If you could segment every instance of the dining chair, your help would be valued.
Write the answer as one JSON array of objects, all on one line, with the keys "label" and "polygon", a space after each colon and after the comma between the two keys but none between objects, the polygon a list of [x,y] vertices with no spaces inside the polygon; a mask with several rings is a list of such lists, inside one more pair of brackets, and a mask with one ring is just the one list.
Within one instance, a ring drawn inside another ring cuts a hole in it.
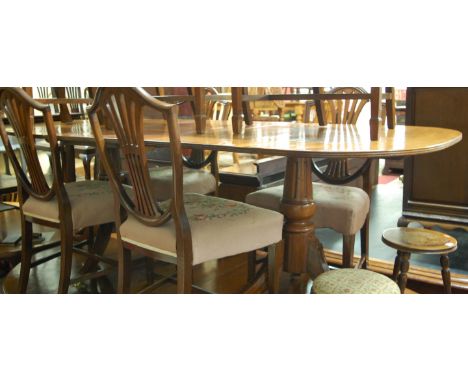
[{"label": "dining chair", "polygon": [[[116,262],[101,256],[109,240],[114,220],[112,193],[109,183],[100,181],[85,181],[64,183],[60,151],[50,107],[34,100],[22,88],[0,88],[0,110],[4,111],[14,135],[18,139],[27,167],[22,167],[14,154],[10,141],[10,137],[2,120],[0,120],[0,133],[16,175],[21,216],[22,244],[20,276],[18,289],[21,294],[26,292],[30,273],[32,250],[32,222],[60,229],[61,241],[61,260],[59,284],[58,289],[59,293],[67,293],[71,282],[86,280],[87,274],[70,281],[73,253],[76,252],[112,265]],[[38,111],[43,115],[50,147],[50,159],[52,167],[52,185],[47,179],[42,170],[34,140],[32,110]],[[95,241],[86,251],[74,246],[74,232],[89,227],[100,225]],[[94,276],[101,276],[105,270],[94,272]]]},{"label": "dining chair", "polygon": [[[279,101],[253,101],[250,108],[252,113],[252,119],[260,121],[280,121],[283,116],[283,110],[285,106],[285,101]],[[281,87],[248,87],[248,95],[261,95],[280,94],[283,92]]]},{"label": "dining chair", "polygon": [[[268,264],[262,268],[271,292],[278,291],[279,275],[282,265],[282,234],[283,216],[276,212],[221,198],[194,193],[184,193],[184,179],[182,151],[177,118],[177,105],[172,105],[153,98],[141,88],[100,88],[88,113],[98,150],[114,193],[116,227],[119,246],[118,269],[118,291],[124,293],[130,292],[131,270],[131,251],[165,262],[177,265],[177,293],[191,293],[193,266],[209,261],[268,247]],[[143,108],[153,109],[162,113],[166,122],[170,148],[172,177],[169,199],[162,202],[157,190],[152,187],[145,150],[144,121]],[[101,110],[115,133],[122,157],[129,169],[129,187],[123,184],[110,160],[100,121],[97,116]],[[254,285],[250,285],[243,291],[251,292]]]},{"label": "dining chair", "polygon": [[[81,159],[83,165],[84,175],[86,180],[97,179],[97,165],[94,166],[94,171],[91,171],[91,165],[92,161],[95,157],[95,148],[91,146],[79,145],[74,145],[74,151],[75,157]],[[71,103],[67,103],[66,106],[67,109],[65,113],[62,113],[63,104],[59,105],[55,104],[49,104],[51,108],[53,108],[55,115],[59,116],[61,122],[66,122],[73,116],[85,116],[83,108],[83,104],[79,103],[75,104]],[[67,87],[65,88],[59,88],[61,93],[67,98],[82,98],[81,87]],[[57,88],[45,87],[36,87],[37,91],[41,99],[55,98],[57,95]],[[48,152],[50,151],[50,146],[46,139],[38,139],[36,142],[36,148],[41,151]]]},{"label": "dining chair", "polygon": [[[218,170],[218,153],[214,151],[209,152],[207,156],[203,150],[193,150],[187,149],[183,151],[183,161],[184,185],[183,183],[184,192],[191,192],[209,195],[217,195],[219,179]],[[149,151],[147,155],[150,163],[158,165],[150,168],[150,174],[151,186],[157,196],[159,201],[167,200],[171,197],[172,177],[171,156],[168,148],[161,148],[154,151]],[[192,88],[187,88],[190,95],[193,90]],[[192,101],[192,111],[194,112],[195,108]],[[206,89],[210,93],[214,88]],[[210,103],[209,107],[214,107],[214,104]],[[161,93],[158,89],[157,93]]]},{"label": "dining chair", "polygon": [[[360,231],[361,237],[361,256],[360,267],[366,268],[368,260],[369,236],[370,183],[369,174],[370,160],[366,160],[360,163],[358,170],[350,174],[348,170],[348,159],[331,159],[326,161],[325,169],[320,168],[314,158],[312,162],[313,173],[325,183],[313,182],[313,199],[317,209],[313,219],[316,228],[330,228],[342,235],[343,241],[343,266],[347,268],[353,268],[355,235]],[[341,124],[355,124],[363,108],[368,100],[335,100],[327,102],[329,107],[323,106],[328,123]],[[261,207],[279,211],[283,192],[283,185],[260,190],[247,195],[245,202]],[[366,93],[362,88],[335,88],[330,91],[335,94],[347,94]],[[362,175],[364,190],[357,187],[346,186],[344,185],[356,179]],[[310,122],[311,107],[312,103],[307,101],[305,111],[305,122]]]}]

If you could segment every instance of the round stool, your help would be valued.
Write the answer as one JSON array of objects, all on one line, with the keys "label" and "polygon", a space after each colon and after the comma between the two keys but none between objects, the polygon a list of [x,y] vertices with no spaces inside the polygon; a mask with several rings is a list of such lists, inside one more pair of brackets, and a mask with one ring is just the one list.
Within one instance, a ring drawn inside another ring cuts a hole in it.
[{"label": "round stool", "polygon": [[440,232],[422,228],[400,227],[384,230],[382,237],[382,241],[387,245],[397,250],[397,258],[396,256],[393,272],[393,280],[397,281],[401,291],[403,293],[405,289],[407,281],[407,274],[409,267],[409,262],[411,253],[434,255],[440,255],[441,272],[445,293],[451,293],[451,283],[448,254],[457,250],[457,240],[446,234]]},{"label": "round stool", "polygon": [[400,290],[398,286],[394,281],[387,277],[378,273],[362,269],[343,268],[326,272],[319,275],[313,282],[312,293],[319,294],[400,294]]}]

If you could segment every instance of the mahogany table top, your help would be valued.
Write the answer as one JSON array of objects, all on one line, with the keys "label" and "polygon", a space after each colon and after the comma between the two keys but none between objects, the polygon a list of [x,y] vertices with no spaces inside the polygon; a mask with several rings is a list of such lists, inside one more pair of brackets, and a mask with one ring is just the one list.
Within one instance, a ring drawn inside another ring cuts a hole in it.
[{"label": "mahogany table top", "polygon": [[[205,134],[197,134],[194,121],[189,119],[179,119],[182,145],[186,147],[211,150],[245,152],[272,155],[307,157],[386,157],[415,155],[439,151],[454,145],[462,139],[462,133],[456,130],[434,127],[411,126],[397,125],[393,130],[381,125],[378,141],[371,141],[368,122],[355,125],[333,125],[321,126],[311,123],[279,122],[255,122],[250,126],[244,126],[242,132],[238,135],[233,134],[231,121],[207,121]],[[88,120],[77,120],[69,123],[56,122],[58,139],[76,144],[93,145],[94,137]],[[145,124],[145,141],[150,145],[166,145],[168,141],[164,120],[154,119],[146,119]],[[35,127],[35,136],[46,137],[45,124],[38,123]],[[114,133],[110,130],[105,132],[106,138],[115,139]]]}]

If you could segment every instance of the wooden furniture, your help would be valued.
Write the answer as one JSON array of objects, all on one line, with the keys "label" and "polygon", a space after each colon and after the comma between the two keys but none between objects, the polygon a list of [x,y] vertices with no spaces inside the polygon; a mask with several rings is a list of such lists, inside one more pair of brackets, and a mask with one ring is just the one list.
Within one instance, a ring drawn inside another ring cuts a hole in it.
[{"label": "wooden furniture", "polygon": [[[22,88],[0,88],[0,108],[6,115],[16,136],[21,144],[21,148],[27,165],[27,172],[21,166],[14,154],[4,123],[0,119],[0,131],[2,139],[16,174],[21,214],[22,249],[21,258],[21,270],[18,291],[25,294],[27,288],[33,251],[32,223],[36,223],[60,229],[61,245],[61,268],[59,292],[66,293],[69,287],[73,250],[107,262],[111,261],[98,256],[104,249],[109,239],[113,222],[113,202],[107,197],[111,191],[107,182],[91,181],[64,183],[60,156],[60,151],[55,128],[49,106],[36,102]],[[32,109],[41,112],[45,121],[46,135],[50,145],[53,182],[52,186],[48,184],[40,165],[33,134]],[[102,224],[94,243],[89,243],[89,253],[73,247],[73,233],[78,230]]]},{"label": "wooden furniture", "polygon": [[[281,214],[253,207],[234,201],[197,194],[184,194],[182,150],[177,119],[177,106],[156,100],[140,88],[100,88],[92,106],[88,111],[99,152],[113,189],[116,206],[115,210],[117,234],[120,245],[118,291],[124,293],[130,291],[130,263],[132,250],[149,257],[177,265],[177,289],[179,293],[192,293],[192,266],[211,260],[251,251],[268,246],[268,264],[265,269],[270,292],[277,292],[279,285],[279,275],[282,265],[282,251],[283,245],[281,235],[283,218]],[[162,113],[167,124],[167,134],[171,151],[171,165],[173,177],[170,199],[158,204],[158,190],[151,189],[149,172],[146,158],[143,107],[154,109]],[[111,124],[129,171],[131,190],[127,191],[122,184],[107,155],[104,131],[97,116],[98,110],[105,113],[107,123]],[[242,240],[232,240],[232,236],[242,238]],[[255,281],[251,287],[257,287]],[[249,288],[245,291],[254,291]]]},{"label": "wooden furniture", "polygon": [[[12,210],[6,211],[0,213],[0,240],[1,240],[10,235],[21,235],[21,213],[17,208]],[[33,224],[33,232],[42,234],[45,240],[33,243],[32,250],[34,254],[47,249],[60,245],[60,234],[59,230],[38,224]],[[0,260],[9,259],[14,258],[22,253],[21,242],[16,245],[0,245]],[[33,262],[32,267],[35,265]]]},{"label": "wooden furniture", "polygon": [[409,268],[409,262],[411,253],[425,254],[430,255],[440,255],[441,272],[445,293],[451,293],[451,281],[448,255],[457,249],[457,240],[446,234],[436,231],[420,228],[400,228],[391,228],[384,231],[382,235],[382,241],[387,245],[397,250],[397,258],[396,256],[393,272],[393,279],[398,282],[402,294],[405,291],[407,280],[407,275]]},{"label": "wooden furniture", "polygon": [[[63,122],[68,122],[76,118],[83,118],[85,115],[83,105],[92,101],[88,98],[82,98],[81,87],[55,87],[51,88],[47,87],[37,87],[40,98],[36,101],[50,105],[58,116],[59,120]],[[62,151],[62,155],[67,157],[63,160],[73,161],[73,158],[76,157],[82,160],[86,180],[91,180],[91,163],[95,156],[95,151],[94,147],[81,145],[63,147]],[[42,151],[49,152],[50,148],[49,143],[45,140],[40,140],[36,142],[36,149]],[[74,169],[65,175],[65,181],[75,181],[75,176]],[[95,180],[97,179],[98,167],[95,163],[93,174]]]},{"label": "wooden furniture", "polygon": [[[353,266],[354,252],[354,244],[355,234],[364,227],[367,220],[370,204],[370,200],[365,191],[355,187],[340,186],[320,183],[313,183],[314,192],[313,196],[316,209],[315,215],[312,220],[316,228],[330,228],[340,233],[343,237],[343,266],[348,268]],[[281,203],[284,193],[284,187],[282,185],[262,189],[249,194],[246,198],[246,202],[258,207],[270,209],[276,211],[281,211]],[[365,266],[368,256],[368,252],[362,251],[360,266]],[[368,235],[365,231],[365,236],[361,234],[362,240],[368,240]],[[363,245],[364,250],[367,247]]]},{"label": "wooden furniture", "polygon": [[317,294],[400,294],[400,290],[397,284],[388,277],[372,271],[361,269],[352,269],[346,268],[325,272],[318,276],[313,282],[312,293]]},{"label": "wooden furniture", "polygon": [[[248,96],[246,88],[232,88],[233,111],[232,124],[234,133],[239,135],[242,131],[242,117],[247,125],[251,125],[252,121],[251,114],[249,108],[249,101],[261,100],[266,101],[297,100],[316,100],[317,111],[319,122],[324,120],[322,101],[326,100],[341,99],[347,100],[368,99],[371,101],[371,117],[369,121],[370,129],[370,137],[373,141],[378,140],[379,128],[382,122],[381,116],[382,100],[385,97],[385,104],[387,125],[391,130],[395,125],[395,95],[394,88],[386,87],[383,94],[381,87],[371,87],[371,94],[321,94],[321,87],[313,88],[314,94],[274,94],[259,96]],[[205,131],[204,126],[198,129],[201,134]]]},{"label": "wooden furniture", "polygon": [[[183,147],[205,150],[256,153],[287,157],[284,191],[281,210],[286,218],[282,236],[285,240],[285,258],[284,269],[290,273],[294,285],[301,291],[305,288],[297,274],[307,272],[307,257],[314,258],[313,277],[328,269],[320,244],[314,234],[313,216],[316,208],[313,199],[311,158],[318,157],[336,158],[345,157],[376,158],[425,154],[446,149],[460,141],[463,135],[458,131],[448,129],[398,125],[392,130],[380,125],[379,141],[370,140],[368,123],[359,123],[355,125],[333,125],[321,126],[314,124],[300,124],[284,122],[255,122],[250,126],[244,126],[242,135],[233,133],[231,121],[207,121],[205,134],[198,134],[194,120],[179,120],[180,137]],[[57,135],[61,142],[72,142],[76,144],[93,144],[94,138],[87,121],[74,121],[70,123],[58,123]],[[165,120],[145,120],[145,143],[149,146],[168,146],[169,142]],[[110,130],[105,130],[102,134],[111,147],[117,136]],[[46,134],[46,126],[35,124],[35,136],[40,137]]]},{"label": "wooden furniture", "polygon": [[[339,159],[329,159],[324,166],[318,166],[319,159],[313,159],[312,168],[315,175],[323,182],[337,186],[352,185],[357,180],[362,181],[359,185],[367,194],[367,203],[357,203],[353,201],[349,204],[345,204],[341,210],[337,209],[338,218],[339,222],[347,219],[347,215],[352,214],[356,223],[345,226],[331,222],[331,227],[343,235],[343,267],[353,267],[355,235],[359,230],[361,241],[361,258],[360,267],[366,268],[369,256],[370,199],[372,192],[372,185],[370,177],[370,171],[373,159],[347,158]],[[368,99],[333,99],[316,104],[315,117],[320,125],[329,124],[356,124],[364,107],[369,101]],[[368,94],[364,89],[353,87],[338,87],[330,90],[328,94]],[[328,197],[337,198],[341,190],[332,187],[329,194],[324,194],[325,199],[321,203],[327,203]],[[310,119],[311,106],[315,106],[315,101],[307,101],[305,110],[306,122]],[[353,166],[352,162],[358,162],[354,171],[350,171]],[[352,193],[359,195],[355,189],[348,189]],[[364,213],[364,220],[358,219]],[[320,94],[320,89],[316,89],[316,93]],[[362,194],[361,199],[366,199]]]},{"label": "wooden furniture", "polygon": [[[284,101],[254,101],[248,106],[252,114],[252,120],[263,121],[277,121],[282,120],[285,103]],[[274,87],[249,87],[248,90],[248,94],[253,95],[265,95],[282,93],[282,88]]]},{"label": "wooden furniture", "polygon": [[[395,97],[392,88],[386,87],[383,94],[381,87],[371,87],[371,94],[320,94],[319,88],[314,88],[314,94],[278,94],[248,95],[248,88],[234,87],[231,90],[231,96],[233,112],[231,121],[234,134],[241,134],[243,131],[243,121],[248,126],[252,125],[253,121],[252,114],[250,107],[250,102],[257,101],[288,101],[315,100],[319,106],[321,105],[321,101],[336,99],[368,99],[371,103],[371,117],[369,122],[370,128],[369,129],[371,140],[378,140],[379,128],[382,122],[381,116],[382,100],[385,100],[387,126],[392,129],[395,124]],[[190,101],[193,107],[197,134],[204,134],[206,130],[206,100],[216,100],[225,99],[225,96],[207,96],[203,88],[189,88],[189,96],[161,96],[157,98],[169,102]],[[321,111],[321,107],[319,107],[319,114]]]},{"label": "wooden furniture", "polygon": [[[440,225],[448,228],[459,227],[468,231],[468,139],[464,139],[460,144],[442,152],[418,157],[406,158],[404,169],[403,211],[398,226],[406,226],[411,220],[417,220],[427,227],[434,225]],[[468,88],[407,88],[407,101],[406,124],[430,126],[444,126],[457,130],[461,133],[468,135]]]}]

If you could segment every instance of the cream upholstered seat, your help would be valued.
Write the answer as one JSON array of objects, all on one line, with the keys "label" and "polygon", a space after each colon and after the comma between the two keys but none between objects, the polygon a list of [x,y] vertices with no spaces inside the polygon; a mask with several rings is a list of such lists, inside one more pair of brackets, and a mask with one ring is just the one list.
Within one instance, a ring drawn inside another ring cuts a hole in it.
[{"label": "cream upholstered seat", "polygon": [[[114,222],[114,206],[112,191],[108,182],[100,181],[81,181],[79,182],[65,183],[64,186],[70,200],[73,229],[78,230],[86,227]],[[23,211],[24,215],[56,223],[60,223],[59,214],[59,209],[56,197],[48,201],[44,201],[30,196],[23,205]]]},{"label": "cream upholstered seat", "polygon": [[400,290],[398,286],[394,281],[387,277],[378,273],[362,269],[352,269],[347,268],[329,271],[321,274],[314,280],[313,285],[312,292],[318,294],[400,294]]},{"label": "cream upholstered seat", "polygon": [[[366,192],[358,188],[345,186],[338,186],[313,182],[313,200],[317,207],[313,220],[316,228],[330,228],[344,235],[354,235],[360,230],[364,223],[369,211],[370,200]],[[283,193],[283,186],[277,186],[260,190],[247,195],[246,202],[256,206],[273,210],[280,211],[280,206]]]},{"label": "cream upholstered seat", "polygon": [[[184,193],[196,193],[205,195],[215,193],[217,186],[215,177],[209,172],[202,170],[196,170],[184,168],[183,173],[183,185]],[[173,178],[172,171],[172,167],[158,167],[150,170],[151,187],[154,195],[157,195],[157,200],[160,201],[170,199],[172,195],[172,182]]]},{"label": "cream upholstered seat", "polygon": [[[197,194],[184,194],[184,205],[191,229],[193,253],[193,265],[212,260],[250,251],[254,248],[261,248],[280,241],[282,237],[283,216],[276,212],[260,208],[243,203],[225,199]],[[152,227],[141,223],[130,214],[128,218],[120,227],[120,234],[123,241],[153,251],[176,257],[176,233],[173,219],[160,227]],[[161,206],[166,209],[169,203],[165,202]]]}]

